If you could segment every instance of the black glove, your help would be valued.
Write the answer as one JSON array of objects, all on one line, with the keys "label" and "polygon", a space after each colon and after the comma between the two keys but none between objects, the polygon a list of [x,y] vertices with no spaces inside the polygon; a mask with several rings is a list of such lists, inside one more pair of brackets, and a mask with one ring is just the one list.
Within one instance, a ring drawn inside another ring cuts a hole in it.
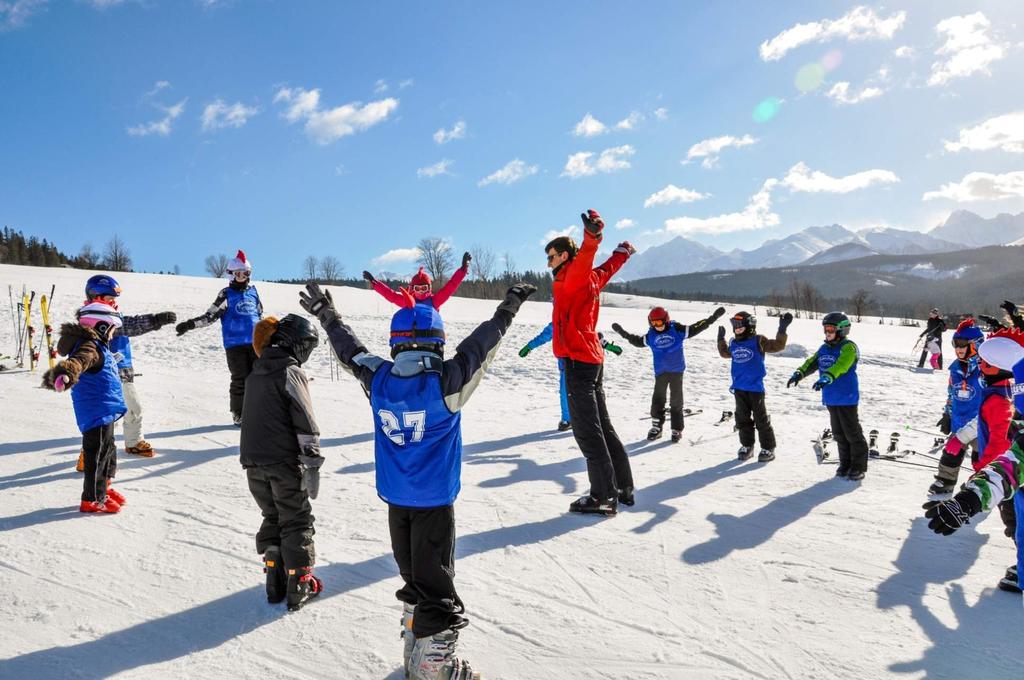
[{"label": "black glove", "polygon": [[724,307],[718,307],[714,312],[712,316],[713,319],[716,320],[725,314],[726,311]]},{"label": "black glove", "polygon": [[469,265],[472,259],[470,252],[466,251],[462,257],[462,261],[461,268],[468,271]]},{"label": "black glove", "polygon": [[331,295],[328,290],[322,290],[318,284],[309,282],[306,286],[306,292],[300,291],[300,306],[309,313],[317,317],[324,329],[341,318],[334,307]]},{"label": "black glove", "polygon": [[719,326],[718,328],[718,332],[717,339],[721,342],[725,340],[726,332],[725,328],[723,326]]},{"label": "black glove", "polygon": [[798,384],[803,377],[799,371],[795,371],[791,376],[787,382],[786,387],[789,388]]},{"label": "black glove", "polygon": [[508,289],[504,301],[497,307],[498,311],[503,311],[515,316],[523,302],[537,290],[536,286],[524,282],[520,282],[515,284]]},{"label": "black glove", "polygon": [[162,312],[154,315],[155,320],[158,327],[162,327],[164,325],[175,323],[177,318],[175,312]]},{"label": "black glove", "polygon": [[965,524],[969,523],[969,519],[980,512],[982,508],[981,501],[973,491],[963,490],[956,494],[952,499],[945,501],[930,501],[921,506],[926,510],[925,517],[929,518],[928,528],[936,533],[944,535],[950,535]]},{"label": "black glove", "polygon": [[1000,321],[994,317],[988,315],[978,314],[978,319],[984,322],[988,325],[988,332],[994,332],[1006,327],[1001,321]]},{"label": "black glove", "polygon": [[311,499],[316,499],[318,494],[319,484],[319,469],[322,465],[325,459],[322,455],[311,456],[313,455],[299,454],[299,460],[302,477],[301,487],[305,489]]},{"label": "black glove", "polygon": [[788,327],[793,321],[793,316],[791,313],[787,312],[780,317],[779,326],[779,332],[785,333]]},{"label": "black glove", "polygon": [[583,222],[584,230],[595,236],[600,236],[604,227],[604,223],[601,217],[597,211],[591,209],[580,215]]},{"label": "black glove", "polygon": [[188,320],[177,324],[175,328],[178,336],[184,335],[187,332],[195,329],[195,324],[194,320]]},{"label": "black glove", "polygon": [[1000,306],[1000,308],[1004,309],[1010,316],[1014,316],[1017,312],[1018,309],[1014,302],[1008,300],[1004,300]]},{"label": "black glove", "polygon": [[376,281],[373,275],[368,271],[364,270],[362,273],[363,278],[368,282],[372,284]]},{"label": "black glove", "polygon": [[940,428],[940,432],[946,435],[951,434],[951,417],[949,412],[944,412],[942,416],[936,424],[936,426]]},{"label": "black glove", "polygon": [[613,323],[611,327],[616,332],[626,338],[627,333],[619,323]]}]

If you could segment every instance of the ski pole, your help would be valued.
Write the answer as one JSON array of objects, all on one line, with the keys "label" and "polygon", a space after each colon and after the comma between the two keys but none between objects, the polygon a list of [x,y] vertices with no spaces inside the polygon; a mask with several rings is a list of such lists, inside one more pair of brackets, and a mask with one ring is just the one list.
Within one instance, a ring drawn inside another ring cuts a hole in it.
[{"label": "ski pole", "polygon": [[939,438],[946,439],[948,435],[945,435],[922,429],[913,427],[909,425],[905,424],[902,427],[906,430],[923,434],[925,434],[937,439]]}]

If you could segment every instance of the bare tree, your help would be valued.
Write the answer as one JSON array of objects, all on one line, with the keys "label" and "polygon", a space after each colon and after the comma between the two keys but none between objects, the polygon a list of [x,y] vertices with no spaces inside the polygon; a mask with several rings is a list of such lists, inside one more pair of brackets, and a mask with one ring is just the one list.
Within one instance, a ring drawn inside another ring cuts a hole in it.
[{"label": "bare tree", "polygon": [[99,253],[94,250],[90,242],[88,242],[83,245],[78,257],[83,267],[89,269],[95,269],[99,266],[101,258]]},{"label": "bare tree", "polygon": [[103,264],[106,269],[113,271],[130,271],[132,267],[130,253],[124,242],[116,233],[107,243],[103,260]]},{"label": "bare tree", "polygon": [[803,289],[800,281],[796,279],[792,279],[790,282],[789,293],[791,301],[791,305],[794,310],[796,316],[799,317],[802,309],[803,309]]},{"label": "bare tree", "polygon": [[181,270],[179,264],[175,264],[173,268],[173,271],[174,275],[179,275],[181,274]]},{"label": "bare tree", "polygon": [[[777,314],[781,315],[781,311],[784,303],[784,294],[778,290],[773,288],[768,295],[768,304]],[[768,311],[770,316],[772,310]]]},{"label": "bare tree", "polygon": [[329,255],[321,257],[319,264],[321,279],[328,283],[332,283],[342,277],[344,273],[344,268],[336,257]]},{"label": "bare tree", "polygon": [[205,270],[212,276],[216,278],[222,277],[225,273],[229,262],[229,258],[225,254],[210,255],[205,258]]},{"label": "bare tree", "polygon": [[471,247],[470,251],[473,257],[470,266],[471,273],[474,279],[482,281],[489,281],[494,277],[496,266],[496,257],[493,251],[488,247],[480,244],[476,244]]},{"label": "bare tree", "polygon": [[418,246],[420,253],[418,261],[436,283],[441,284],[448,278],[448,274],[454,267],[454,256],[450,245],[442,239],[434,237],[422,238]]},{"label": "bare tree", "polygon": [[820,312],[824,302],[824,299],[820,291],[816,288],[808,281],[803,281],[801,286],[803,302],[809,313],[809,318],[816,318],[816,315]]},{"label": "bare tree", "polygon": [[315,281],[319,265],[317,258],[313,255],[308,255],[303,261],[303,276],[308,282]]},{"label": "bare tree", "polygon": [[504,269],[503,276],[508,282],[515,278],[516,270],[515,272],[516,264],[510,252],[506,251],[503,257],[504,263]]},{"label": "bare tree", "polygon": [[867,290],[863,289],[857,289],[851,298],[850,303],[856,317],[857,322],[861,322],[864,314],[868,312],[869,308],[873,305],[874,301]]}]

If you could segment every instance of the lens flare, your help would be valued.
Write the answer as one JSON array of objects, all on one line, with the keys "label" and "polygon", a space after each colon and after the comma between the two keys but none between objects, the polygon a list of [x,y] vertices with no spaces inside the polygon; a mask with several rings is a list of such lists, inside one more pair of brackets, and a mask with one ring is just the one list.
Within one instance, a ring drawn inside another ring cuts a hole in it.
[{"label": "lens flare", "polygon": [[842,62],[843,56],[841,50],[832,50],[823,56],[821,60],[821,64],[826,71],[834,71]]},{"label": "lens flare", "polygon": [[813,63],[802,66],[797,73],[795,79],[795,86],[802,92],[809,92],[815,90],[823,84],[826,72],[825,67],[821,64],[817,63]]},{"label": "lens flare", "polygon": [[782,100],[776,97],[769,97],[758,104],[755,108],[753,114],[753,120],[758,123],[764,123],[769,121],[777,115],[782,105]]}]

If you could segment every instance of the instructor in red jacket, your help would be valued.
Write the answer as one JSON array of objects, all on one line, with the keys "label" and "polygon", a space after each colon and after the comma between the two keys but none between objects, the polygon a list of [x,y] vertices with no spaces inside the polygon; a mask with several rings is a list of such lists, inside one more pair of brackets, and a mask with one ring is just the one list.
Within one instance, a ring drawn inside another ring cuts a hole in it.
[{"label": "instructor in red jacket", "polygon": [[596,327],[600,309],[600,291],[636,250],[627,242],[621,243],[607,261],[595,268],[593,264],[605,224],[595,210],[582,214],[584,234],[582,247],[578,249],[572,238],[565,236],[555,238],[545,246],[548,266],[553,272],[553,350],[556,357],[564,360],[570,415],[576,441],[586,460],[590,485],[590,493],[569,504],[571,512],[616,515],[618,502],[631,506],[634,502],[634,485],[628,456],[609,418],[603,387],[603,353]]}]

